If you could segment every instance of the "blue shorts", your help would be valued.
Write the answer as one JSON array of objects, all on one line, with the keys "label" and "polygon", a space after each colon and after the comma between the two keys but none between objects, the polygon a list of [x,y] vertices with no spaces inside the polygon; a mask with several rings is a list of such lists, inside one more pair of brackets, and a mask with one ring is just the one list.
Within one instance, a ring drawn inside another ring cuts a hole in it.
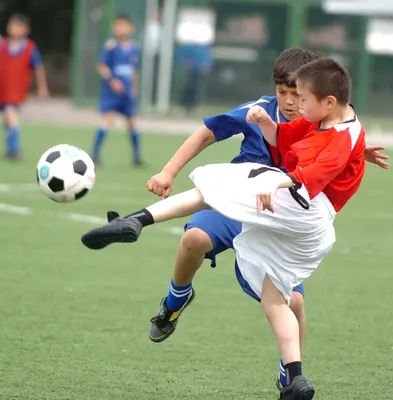
[{"label": "blue shorts", "polygon": [[12,108],[18,109],[22,106],[21,105],[20,103],[3,103],[5,104],[0,104],[0,112],[2,112],[6,109],[4,108],[10,107],[14,107]]},{"label": "blue shorts", "polygon": [[[193,215],[190,222],[186,224],[184,229],[186,231],[192,228],[197,228],[208,234],[213,244],[213,250],[205,255],[205,258],[211,260],[211,267],[216,267],[216,256],[220,253],[233,248],[233,241],[236,236],[241,233],[242,224],[240,222],[232,220],[213,210],[202,210]],[[235,262],[235,270],[238,281],[244,292],[260,302],[260,299],[250,287],[241,274]],[[292,290],[296,291],[304,295],[303,283]]]},{"label": "blue shorts", "polygon": [[124,116],[128,118],[133,118],[136,114],[136,101],[128,96],[114,96],[112,97],[104,97],[100,98],[99,103],[99,109],[100,113],[105,114],[111,112],[115,112]]}]

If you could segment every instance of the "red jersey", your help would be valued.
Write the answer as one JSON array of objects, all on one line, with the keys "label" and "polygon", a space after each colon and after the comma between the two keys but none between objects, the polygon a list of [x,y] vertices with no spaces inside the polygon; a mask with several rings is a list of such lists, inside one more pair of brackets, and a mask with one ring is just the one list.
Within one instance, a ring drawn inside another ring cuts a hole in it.
[{"label": "red jersey", "polygon": [[34,66],[34,60],[36,60],[37,48],[34,42],[29,39],[24,39],[21,43],[21,49],[15,54],[11,53],[9,49],[9,38],[2,38],[0,45],[0,104],[18,104],[23,103],[30,89],[32,78],[32,73]]},{"label": "red jersey", "polygon": [[329,129],[319,129],[319,123],[310,123],[304,118],[300,118],[285,124],[278,124],[277,141],[277,146],[283,161],[283,165],[287,170],[290,176],[297,182],[305,185],[311,199],[315,197],[321,192],[325,194],[337,213],[358,190],[365,171],[365,160],[364,156],[365,144],[365,131],[356,116],[355,119],[347,122],[337,124]]}]

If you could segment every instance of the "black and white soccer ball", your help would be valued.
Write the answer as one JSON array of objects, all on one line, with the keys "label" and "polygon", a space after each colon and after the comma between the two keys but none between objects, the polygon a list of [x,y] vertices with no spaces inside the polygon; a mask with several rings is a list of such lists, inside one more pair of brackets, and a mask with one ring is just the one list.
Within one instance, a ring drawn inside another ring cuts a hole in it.
[{"label": "black and white soccer ball", "polygon": [[53,147],[46,151],[41,157],[37,166],[37,183],[44,194],[49,198],[57,202],[72,202],[82,198],[88,194],[94,186],[95,180],[95,168],[94,163],[88,154],[80,148],[66,144],[62,144]]}]

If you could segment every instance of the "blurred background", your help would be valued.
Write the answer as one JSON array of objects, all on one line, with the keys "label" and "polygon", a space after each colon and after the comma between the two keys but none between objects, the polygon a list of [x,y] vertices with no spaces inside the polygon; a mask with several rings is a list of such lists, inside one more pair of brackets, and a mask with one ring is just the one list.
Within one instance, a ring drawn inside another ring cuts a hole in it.
[{"label": "blurred background", "polygon": [[[265,94],[274,94],[274,86],[271,78],[273,61],[284,48],[298,46],[314,49],[326,56],[333,57],[343,63],[351,73],[353,81],[353,102],[359,114],[377,116],[389,116],[391,112],[391,95],[393,88],[393,3],[388,0],[373,1],[367,0],[240,0],[0,0],[0,26],[4,27],[9,15],[16,11],[25,12],[32,17],[32,37],[37,43],[44,57],[52,98],[68,98],[75,106],[89,108],[95,105],[99,82],[96,70],[96,60],[104,42],[111,34],[111,20],[121,11],[131,15],[136,28],[135,38],[143,48],[142,79],[140,98],[140,113],[199,117],[220,111]],[[191,96],[191,105],[187,107],[187,96]]]}]

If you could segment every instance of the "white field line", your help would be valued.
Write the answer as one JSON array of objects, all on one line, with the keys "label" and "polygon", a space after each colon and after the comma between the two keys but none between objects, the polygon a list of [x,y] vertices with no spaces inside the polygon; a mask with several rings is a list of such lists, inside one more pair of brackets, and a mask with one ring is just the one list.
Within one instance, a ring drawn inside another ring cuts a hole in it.
[{"label": "white field line", "polygon": [[0,212],[3,212],[11,214],[20,215],[27,215],[31,214],[31,209],[27,207],[17,206],[9,204],[1,203],[0,204]]},{"label": "white field line", "polygon": [[[54,213],[48,212],[47,215],[49,217],[53,217],[67,220],[75,222],[91,224],[96,225],[101,225],[107,222],[106,218],[86,214],[74,213]],[[29,215],[33,213],[32,209],[27,207],[17,206],[12,204],[0,203],[0,214],[1,212],[13,215],[19,215],[24,216]],[[183,229],[179,227],[170,227],[168,228],[161,228],[160,231],[164,233],[173,235],[178,236],[183,234]]]}]

